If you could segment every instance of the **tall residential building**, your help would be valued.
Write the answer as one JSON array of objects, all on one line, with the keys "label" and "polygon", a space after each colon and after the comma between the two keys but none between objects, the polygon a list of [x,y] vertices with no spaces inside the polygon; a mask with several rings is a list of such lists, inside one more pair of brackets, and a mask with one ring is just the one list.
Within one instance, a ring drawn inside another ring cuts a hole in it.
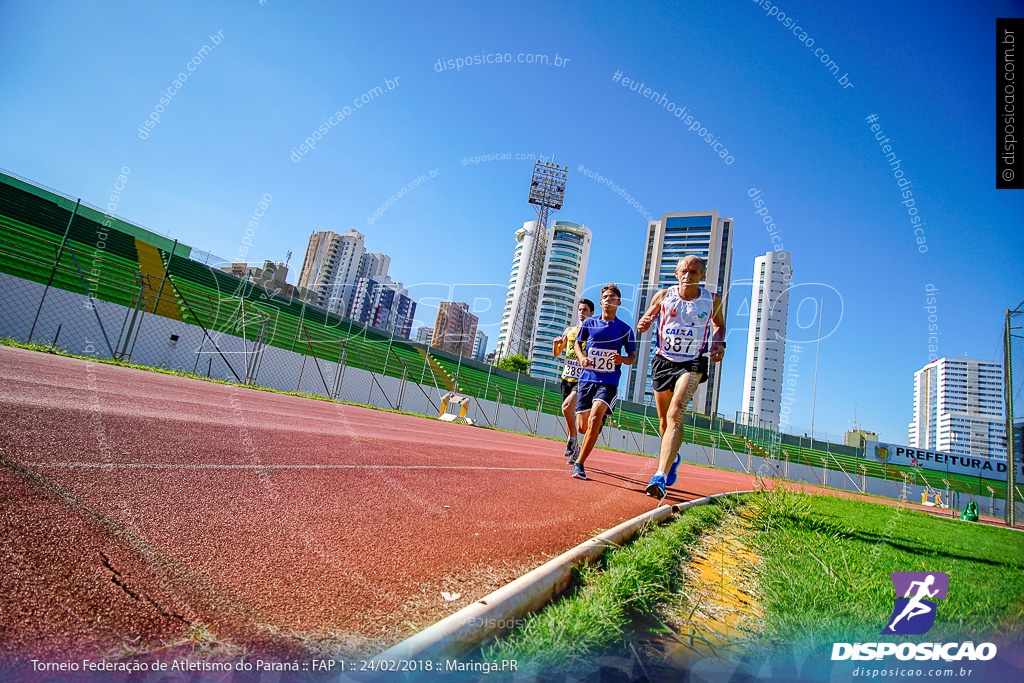
[{"label": "tall residential building", "polygon": [[426,326],[420,326],[417,330],[416,339],[415,341],[429,346],[433,335],[434,329]]},{"label": "tall residential building", "polygon": [[928,449],[963,456],[1006,458],[1006,430],[1002,404],[1003,394],[1002,364],[998,362],[949,358],[940,358],[931,362],[914,374],[914,419],[909,426],[909,445],[914,448]]},{"label": "tall residential building", "polygon": [[478,317],[470,312],[468,304],[461,302],[441,302],[439,305],[430,347],[471,358],[474,344],[476,336]]},{"label": "tall residential building", "polygon": [[476,333],[472,355],[475,360],[482,362],[484,361],[485,354],[488,337],[483,332],[478,329]]},{"label": "tall residential building", "polygon": [[365,250],[363,244],[363,235],[353,229],[343,235],[328,231],[315,232],[311,236],[299,278],[299,286],[307,288],[317,293],[317,305],[339,315],[347,315],[348,291],[358,275],[361,257]]},{"label": "tall residential building", "polygon": [[[498,357],[504,357],[506,351],[526,350],[531,362],[530,374],[535,377],[556,379],[560,376],[564,359],[551,356],[552,342],[563,333],[565,328],[575,322],[575,310],[583,291],[593,232],[587,226],[565,221],[553,221],[550,228],[536,233],[537,221],[528,221],[515,233],[516,245],[496,348]],[[530,254],[534,239],[544,239],[544,266],[535,270],[536,276],[533,282],[526,282],[524,259]],[[538,291],[533,311],[527,312],[528,327],[523,329],[524,334],[513,328],[518,309],[529,304],[531,287]]]},{"label": "tall residential building", "polygon": [[742,398],[743,412],[758,417],[776,427],[779,423],[782,396],[788,313],[788,298],[792,274],[791,253],[783,251],[771,251],[755,259],[754,266],[744,383]]},{"label": "tall residential building", "polygon": [[[660,220],[649,222],[647,238],[636,311],[637,323],[657,290],[678,285],[674,267],[684,256],[695,255],[705,260],[707,269],[704,286],[721,297],[723,304],[723,316],[727,317],[728,287],[731,277],[732,245],[732,218],[719,217],[717,211],[663,214]],[[627,395],[635,402],[653,404],[653,391],[650,378],[650,370],[654,341],[652,329],[640,336],[638,343],[638,359],[630,374]],[[717,412],[720,378],[719,363],[710,363],[709,380],[698,388],[693,397],[692,408],[695,412],[712,415]]]},{"label": "tall residential building", "polygon": [[358,279],[354,291],[351,307],[351,317],[357,321],[397,335],[409,339],[413,319],[415,315],[416,305],[408,296],[408,291],[402,284],[393,281],[386,275],[379,275],[372,277],[363,277]]},{"label": "tall residential building", "polygon": [[298,286],[307,288],[317,293],[316,305],[340,316],[351,316],[357,281],[361,278],[387,275],[390,262],[390,256],[376,253],[367,253],[364,246],[364,235],[353,229],[342,235],[329,231],[314,232],[311,236],[300,273]]}]

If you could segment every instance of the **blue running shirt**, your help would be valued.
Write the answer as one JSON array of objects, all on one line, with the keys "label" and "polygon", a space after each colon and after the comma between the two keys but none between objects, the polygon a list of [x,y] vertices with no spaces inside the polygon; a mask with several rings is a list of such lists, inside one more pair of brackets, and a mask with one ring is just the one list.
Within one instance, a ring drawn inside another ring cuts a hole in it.
[{"label": "blue running shirt", "polygon": [[599,315],[584,320],[577,338],[586,350],[588,358],[595,362],[595,367],[583,369],[579,382],[593,382],[612,385],[617,387],[621,373],[620,365],[612,363],[611,355],[619,352],[624,346],[627,355],[635,352],[635,340],[632,328],[620,319],[605,321]]}]

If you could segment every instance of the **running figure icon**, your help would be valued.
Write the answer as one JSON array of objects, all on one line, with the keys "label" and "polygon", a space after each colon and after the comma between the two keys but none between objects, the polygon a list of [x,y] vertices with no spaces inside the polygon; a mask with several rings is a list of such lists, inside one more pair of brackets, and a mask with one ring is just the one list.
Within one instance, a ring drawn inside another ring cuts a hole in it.
[{"label": "running figure icon", "polygon": [[942,572],[895,572],[889,575],[893,581],[896,595],[901,597],[896,598],[890,622],[881,633],[885,634],[918,635],[928,632],[934,624],[937,611],[937,600],[946,600],[949,583],[949,576]]},{"label": "running figure icon", "polygon": [[[910,587],[904,597],[910,599],[901,613],[889,624],[888,629],[892,631],[897,623],[905,617],[909,620],[916,616],[926,614],[934,611],[934,606],[922,602],[923,597],[935,597],[939,592],[937,589],[931,592],[928,588],[934,584],[934,576],[929,574],[924,581],[919,581],[911,582]],[[917,593],[912,598],[910,594],[917,585]]]}]

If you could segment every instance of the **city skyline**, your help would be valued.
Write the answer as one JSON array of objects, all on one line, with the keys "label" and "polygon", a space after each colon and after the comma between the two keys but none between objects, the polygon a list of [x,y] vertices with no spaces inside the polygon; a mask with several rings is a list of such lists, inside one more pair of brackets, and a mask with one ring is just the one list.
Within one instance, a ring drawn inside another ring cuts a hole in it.
[{"label": "city skyline", "polygon": [[[734,267],[719,411],[728,416],[740,408],[749,310],[738,296],[755,257],[775,248],[790,252],[800,265],[790,303],[790,343],[800,348],[790,423],[800,430],[824,430],[838,439],[853,418],[888,441],[905,438],[913,391],[911,374],[935,356],[1000,360],[1002,313],[1024,299],[1024,285],[1013,255],[1024,251],[1022,193],[994,190],[994,17],[1015,15],[1016,4],[1000,1],[965,13],[953,3],[861,4],[836,13],[803,1],[785,6],[826,52],[825,62],[758,4],[583,8],[563,3],[482,8],[456,2],[404,12],[395,5],[349,8],[270,1],[243,7],[196,4],[142,9],[116,3],[97,13],[95,5],[72,1],[56,7],[8,4],[0,8],[0,35],[18,59],[0,64],[1,167],[233,262],[244,244],[248,263],[282,262],[288,250],[300,255],[312,230],[363,231],[374,249],[388,254],[418,307],[414,326],[431,324],[439,301],[467,301],[493,344],[507,287],[509,227],[536,217],[526,198],[530,169],[538,159],[569,167],[563,214],[595,232],[584,297],[611,280],[623,287],[623,319],[635,322],[639,271],[648,222],[672,211],[714,209],[735,219]],[[686,53],[635,40],[637,34],[703,47]],[[812,301],[822,301],[823,341],[816,349],[817,310]],[[976,286],[963,287],[963,272],[978,272]],[[961,310],[973,311],[970,326],[958,322]]]}]

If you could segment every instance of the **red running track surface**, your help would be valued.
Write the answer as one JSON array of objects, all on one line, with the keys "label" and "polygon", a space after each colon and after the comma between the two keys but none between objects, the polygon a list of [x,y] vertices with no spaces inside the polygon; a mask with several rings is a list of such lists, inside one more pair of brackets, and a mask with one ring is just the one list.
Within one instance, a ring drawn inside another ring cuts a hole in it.
[{"label": "red running track surface", "polygon": [[[598,449],[588,460],[589,482],[572,479],[559,442],[114,366],[0,346],[0,491],[3,576],[0,580],[0,624],[5,635],[5,655],[95,654],[131,641],[143,645],[183,637],[199,628],[250,651],[288,653],[319,644],[353,652],[378,650],[451,613],[592,536],[656,505],[642,492],[657,464],[651,459]],[[746,475],[685,466],[669,502],[752,487]],[[461,599],[448,603],[441,592],[461,593]]]}]

